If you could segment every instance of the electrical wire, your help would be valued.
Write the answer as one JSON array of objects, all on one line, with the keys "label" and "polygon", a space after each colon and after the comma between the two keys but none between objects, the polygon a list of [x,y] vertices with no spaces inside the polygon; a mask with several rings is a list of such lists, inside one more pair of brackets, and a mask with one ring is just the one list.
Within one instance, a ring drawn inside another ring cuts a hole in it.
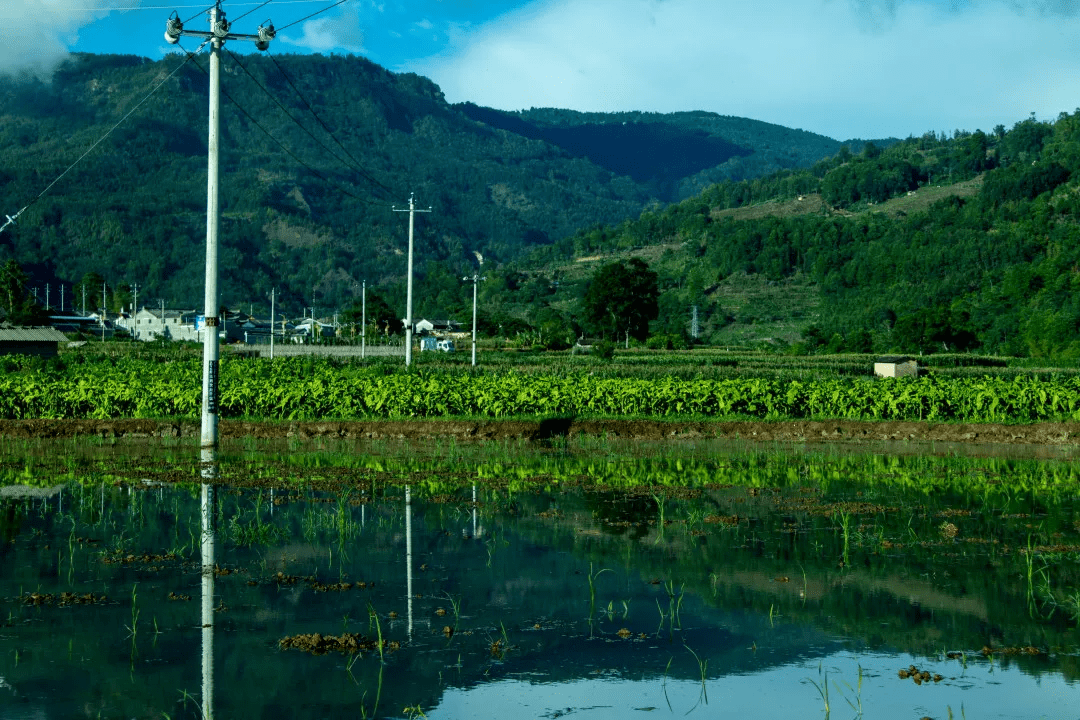
[{"label": "electrical wire", "polygon": [[293,116],[287,107],[256,78],[240,60],[236,54],[228,51],[233,60],[248,76],[283,112],[295,124],[306,134],[333,157],[347,167],[357,172],[372,184],[383,190],[388,194],[392,194],[391,190],[381,183],[368,172],[353,158],[355,165],[351,165],[339,156]]},{"label": "electrical wire", "polygon": [[234,23],[253,13],[262,7],[263,7],[274,0],[265,0],[265,1],[248,11],[244,13],[230,21],[230,23]]},{"label": "electrical wire", "polygon": [[[383,206],[385,205],[358,196],[331,180],[322,173],[304,161],[260,124],[246,109],[222,88],[221,93],[254,125],[260,130],[272,141],[299,164],[316,176],[329,184],[336,185],[343,194],[353,199],[371,206]],[[180,46],[198,68],[205,74],[209,75],[209,71],[205,68],[195,59],[195,55]]]},{"label": "electrical wire", "polygon": [[[76,160],[47,186],[32,200],[13,216],[7,216],[8,220],[0,229],[0,233],[9,225],[14,224],[18,217],[30,207],[40,200],[45,195],[64,177],[108,137],[165,84],[169,80],[186,65],[194,55],[190,55],[167,76],[155,85],[148,94],[137,103],[116,123],[95,142]],[[201,50],[210,40],[205,40],[198,50]]]},{"label": "electrical wire", "polygon": [[282,27],[278,29],[278,32],[282,31],[292,26],[309,19],[349,1],[350,0],[339,0],[336,3],[316,12]]},{"label": "electrical wire", "polygon": [[268,56],[288,84],[300,99],[301,103],[311,112],[311,116],[322,125],[323,129],[341,150],[354,163],[357,170],[373,184],[390,194],[395,194],[393,190],[384,185],[366,171],[360,161],[356,159],[349,149],[341,144],[341,140],[338,139],[311,105],[306,97],[301,92],[285,70],[274,56],[267,52]]},{"label": "electrical wire", "polygon": [[187,24],[187,23],[217,7],[217,4],[204,8],[190,18],[182,22],[182,24]]},{"label": "electrical wire", "polygon": [[[75,8],[71,9],[85,12],[133,12],[149,10],[166,10],[189,9],[200,7],[200,5],[172,5],[168,6],[150,6],[128,7],[93,7]],[[279,5],[296,4],[313,4],[326,2],[324,0],[269,0]],[[230,6],[238,7],[257,5],[260,3],[254,2],[229,2]]]}]

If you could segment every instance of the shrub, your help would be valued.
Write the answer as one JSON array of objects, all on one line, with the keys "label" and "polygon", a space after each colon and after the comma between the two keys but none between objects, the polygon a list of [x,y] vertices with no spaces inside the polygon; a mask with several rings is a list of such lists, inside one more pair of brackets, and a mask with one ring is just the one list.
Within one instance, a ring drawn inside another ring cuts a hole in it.
[{"label": "shrub", "polygon": [[599,359],[609,361],[613,359],[615,352],[615,345],[613,342],[606,340],[602,340],[592,345],[592,354],[599,358]]}]

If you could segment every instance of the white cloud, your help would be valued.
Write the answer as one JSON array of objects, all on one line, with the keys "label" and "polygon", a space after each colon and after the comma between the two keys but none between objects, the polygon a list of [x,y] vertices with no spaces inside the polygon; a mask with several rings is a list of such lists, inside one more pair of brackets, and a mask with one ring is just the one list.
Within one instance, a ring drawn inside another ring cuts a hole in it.
[{"label": "white cloud", "polygon": [[927,130],[984,129],[1021,120],[1034,110],[1043,118],[1080,105],[1080,55],[1074,48],[1080,24],[1075,0],[756,0],[538,0],[467,33],[452,36],[448,52],[407,66],[437,81],[449,99],[508,109],[543,106],[602,111],[638,110],[651,111],[706,110],[761,119],[842,138],[918,134]]},{"label": "white cloud", "polygon": [[290,34],[279,36],[284,42],[316,52],[327,52],[338,50],[353,53],[363,52],[364,35],[359,16],[359,9],[355,3],[343,5],[341,10],[337,15],[319,16],[302,24],[303,35],[296,39]]},{"label": "white cloud", "polygon": [[108,11],[96,11],[88,8],[107,6],[125,11],[137,8],[141,0],[114,0],[105,3],[85,0],[0,0],[0,72],[13,72],[28,71],[46,76],[57,63],[67,56],[69,47],[77,40],[78,30],[93,21],[106,15]]}]

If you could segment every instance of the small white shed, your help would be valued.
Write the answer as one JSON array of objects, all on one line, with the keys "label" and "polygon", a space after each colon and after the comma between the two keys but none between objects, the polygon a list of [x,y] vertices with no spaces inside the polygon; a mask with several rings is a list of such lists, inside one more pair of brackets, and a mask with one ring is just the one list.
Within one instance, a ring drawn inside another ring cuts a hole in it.
[{"label": "small white shed", "polygon": [[882,377],[916,377],[918,374],[918,366],[916,360],[912,358],[904,356],[886,356],[877,359],[874,364],[874,375]]}]

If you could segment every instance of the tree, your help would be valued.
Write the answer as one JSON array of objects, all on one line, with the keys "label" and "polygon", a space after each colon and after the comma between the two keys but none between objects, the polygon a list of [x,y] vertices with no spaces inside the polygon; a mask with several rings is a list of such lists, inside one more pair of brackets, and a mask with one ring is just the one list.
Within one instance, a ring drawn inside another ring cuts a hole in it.
[{"label": "tree", "polygon": [[0,268],[0,305],[6,313],[6,321],[16,325],[32,325],[43,324],[47,319],[47,315],[42,307],[36,303],[27,291],[28,277],[19,264],[13,259],[9,259],[5,265]]},{"label": "tree", "polygon": [[[377,293],[369,289],[366,293],[366,317],[369,327],[373,325],[378,333],[396,334],[402,327],[400,320],[384,299]],[[347,322],[359,325],[363,321],[364,315],[363,300],[357,300],[343,312],[343,319]]]},{"label": "tree", "polygon": [[74,302],[73,305],[77,304],[82,310],[82,301],[85,296],[86,307],[91,313],[101,305],[102,297],[102,289],[105,284],[103,277],[98,272],[86,272],[79,283],[73,286],[72,290]]},{"label": "tree", "polygon": [[598,270],[589,285],[582,303],[585,321],[592,331],[605,337],[618,338],[624,334],[643,342],[648,337],[650,320],[657,319],[659,290],[657,273],[649,269],[648,264],[636,257],[628,261],[607,264]]}]

